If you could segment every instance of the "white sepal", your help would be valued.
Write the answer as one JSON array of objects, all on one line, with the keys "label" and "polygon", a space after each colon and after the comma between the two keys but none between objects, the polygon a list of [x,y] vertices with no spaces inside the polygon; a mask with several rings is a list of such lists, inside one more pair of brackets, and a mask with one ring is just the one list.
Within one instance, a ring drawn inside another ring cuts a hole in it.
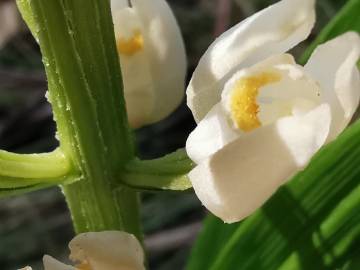
[{"label": "white sepal", "polygon": [[194,162],[198,164],[208,157],[213,154],[238,137],[241,133],[241,131],[237,131],[232,128],[228,118],[223,109],[221,103],[215,105],[205,117],[192,132],[189,136],[186,143],[186,150],[188,155]]},{"label": "white sepal", "polygon": [[319,46],[314,52],[305,67],[305,69],[319,84],[322,89],[323,101],[328,102],[331,106],[333,116],[333,120],[329,140],[334,139],[349,123],[359,104],[360,92],[360,80],[359,71],[357,65],[360,55],[360,41],[359,34],[352,32],[348,32]]},{"label": "white sepal", "polygon": [[67,265],[51,257],[52,256],[45,255],[43,258],[44,270],[77,270],[76,268],[70,265]]},{"label": "white sepal", "polygon": [[315,21],[315,17],[314,0],[283,0],[257,13],[238,24],[220,36],[209,48],[202,57],[194,73],[191,81],[187,89],[187,102],[193,114],[196,121],[199,122],[215,104],[219,102],[222,90],[225,83],[233,74],[237,70],[251,66],[256,63],[265,59],[274,54],[280,54],[289,50],[307,37],[310,33]]},{"label": "white sepal", "polygon": [[112,10],[115,34],[119,55],[124,86],[124,92],[129,122],[134,129],[162,120],[174,111],[182,101],[184,95],[186,68],[186,59],[185,48],[180,31],[173,13],[165,0],[131,0],[131,8],[123,1],[114,1]]},{"label": "white sepal", "polygon": [[90,232],[77,235],[69,244],[70,250],[71,250],[70,259],[74,262],[76,267],[64,264],[47,255],[43,258],[45,270],[79,270],[83,269],[100,270],[117,270],[121,269],[126,270],[145,270],[144,263],[144,255],[142,247],[138,240],[133,235],[120,231],[105,231],[101,232]]},{"label": "white sepal", "polygon": [[328,104],[323,104],[304,115],[285,117],[280,119],[273,124],[259,128],[250,133],[240,137],[217,152],[209,158],[201,163],[188,174],[198,197],[207,209],[227,223],[237,222],[248,216],[258,208],[287,180],[306,165],[311,158],[326,141],[329,131],[331,120],[331,113]]},{"label": "white sepal", "polygon": [[96,232],[84,233],[77,236],[69,243],[69,245],[71,252],[70,258],[74,261],[85,262],[95,270],[119,270],[117,269],[145,270],[144,263],[144,256],[142,248],[138,240],[132,235],[124,232],[116,231],[105,231],[103,232]]},{"label": "white sepal", "polygon": [[143,26],[145,42],[145,51],[148,57],[150,65],[150,71],[154,87],[154,98],[155,102],[148,124],[156,122],[163,119],[175,110],[182,100],[185,93],[185,87],[186,65],[187,67],[185,48],[180,29],[173,13],[165,0],[132,0],[131,2],[139,17]]},{"label": "white sepal", "polygon": [[113,12],[124,8],[129,7],[129,3],[128,0],[111,0],[110,5],[111,3],[111,11]]},{"label": "white sepal", "polygon": [[0,3],[0,48],[1,50],[3,46],[5,46],[8,41],[12,38],[20,31],[21,25],[19,17],[19,13],[17,9],[16,3],[11,1],[3,1],[1,2]]}]

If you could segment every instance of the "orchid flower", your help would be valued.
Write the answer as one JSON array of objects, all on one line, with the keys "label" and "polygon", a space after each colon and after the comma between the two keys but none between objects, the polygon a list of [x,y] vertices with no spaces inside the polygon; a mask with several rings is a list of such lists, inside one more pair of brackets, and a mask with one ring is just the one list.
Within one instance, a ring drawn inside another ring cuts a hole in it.
[{"label": "orchid flower", "polygon": [[[77,236],[70,242],[69,247],[71,252],[70,256],[71,260],[77,263],[75,267],[68,265],[62,263],[49,256],[44,256],[44,269],[47,270],[127,270],[145,270],[144,263],[144,254],[140,243],[133,235],[119,231],[107,231],[103,232],[96,232],[84,233]],[[20,270],[31,270],[30,266]]]},{"label": "orchid flower", "polygon": [[173,14],[165,0],[111,0],[111,5],[117,48],[119,55],[124,87],[124,92],[129,122],[132,127],[136,128],[162,120],[175,110],[182,100],[185,92],[186,57],[185,49],[180,30]]},{"label": "orchid flower", "polygon": [[186,149],[189,156],[197,165],[189,174],[194,190],[204,206],[227,223],[237,222],[249,215],[262,205],[279,187],[300,170],[304,168],[315,153],[326,143],[334,139],[349,123],[359,103],[360,87],[359,72],[356,65],[360,54],[360,39],[357,33],[350,32],[336,38],[318,47],[305,66],[298,65],[290,54],[284,53],[308,37],[315,22],[315,0],[282,0],[248,18],[221,35],[209,48],[202,57],[187,89],[187,102],[198,124],[187,140]]},{"label": "orchid flower", "polygon": [[19,16],[15,2],[0,1],[0,49],[12,38],[18,33],[21,27]]}]

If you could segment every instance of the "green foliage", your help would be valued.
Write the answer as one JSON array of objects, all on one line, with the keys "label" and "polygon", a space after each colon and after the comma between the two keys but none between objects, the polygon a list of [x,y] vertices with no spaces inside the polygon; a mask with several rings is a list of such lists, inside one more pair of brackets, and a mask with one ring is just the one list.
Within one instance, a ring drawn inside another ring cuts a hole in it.
[{"label": "green foliage", "polygon": [[[313,159],[309,166],[283,187],[259,210],[241,223],[226,225],[211,214],[205,221],[203,230],[195,246],[187,270],[208,269],[215,270],[238,269],[294,270],[299,269],[313,270],[332,269],[358,269],[359,262],[356,258],[360,257],[360,215],[358,210],[360,206],[360,188],[359,184],[360,174],[360,121],[349,128],[332,143],[322,149]],[[360,0],[350,0],[334,19],[329,24],[303,56],[301,62],[305,62],[317,45],[340,34],[349,30],[360,32],[359,14],[360,6]]]},{"label": "green foliage", "polygon": [[194,167],[194,163],[189,159],[184,149],[181,149],[175,152],[158,159],[142,161],[138,159],[133,160],[126,165],[124,171],[121,176],[122,181],[130,186],[130,187],[142,190],[156,191],[173,190],[181,191],[186,190],[192,187],[191,183],[186,174]]}]

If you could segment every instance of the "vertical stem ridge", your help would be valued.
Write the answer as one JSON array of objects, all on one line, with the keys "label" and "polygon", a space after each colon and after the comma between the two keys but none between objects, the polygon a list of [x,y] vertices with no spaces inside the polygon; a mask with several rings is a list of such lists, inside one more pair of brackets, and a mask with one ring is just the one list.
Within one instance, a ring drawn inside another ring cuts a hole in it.
[{"label": "vertical stem ridge", "polygon": [[49,100],[53,106],[54,116],[58,126],[58,135],[61,147],[67,156],[71,158],[82,173],[83,180],[63,188],[73,219],[76,232],[111,230],[123,230],[134,234],[141,239],[141,232],[139,222],[138,199],[137,193],[119,185],[117,176],[126,162],[133,158],[134,152],[131,133],[128,125],[123,94],[120,69],[115,44],[109,1],[97,0],[90,1],[86,0],[18,0],[19,6],[26,2],[31,9],[35,24],[32,28],[39,40],[49,84]]}]

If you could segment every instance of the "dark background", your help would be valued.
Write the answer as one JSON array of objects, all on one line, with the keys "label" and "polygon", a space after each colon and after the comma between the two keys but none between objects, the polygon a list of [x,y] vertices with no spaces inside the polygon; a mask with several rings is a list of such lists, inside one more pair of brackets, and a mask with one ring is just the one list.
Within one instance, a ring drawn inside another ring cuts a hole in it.
[{"label": "dark background", "polygon": [[[26,28],[23,24],[19,30],[0,50],[0,149],[21,153],[47,152],[57,147],[58,143],[54,137],[56,128],[52,118],[51,108],[44,96],[47,87],[39,48]],[[32,265],[34,269],[42,269],[41,259],[44,254],[49,254],[59,259],[66,260],[68,253],[67,244],[73,236],[73,231],[68,210],[61,192],[59,188],[52,188],[17,197],[0,200],[0,270],[11,270],[27,265]],[[192,244],[201,226],[201,222],[206,213],[194,194],[190,191],[182,193],[171,192],[167,193],[143,194],[142,218],[150,260],[151,269],[183,269]],[[231,26],[260,9],[277,1],[267,0],[169,0],[183,33],[188,55],[188,71],[190,76],[202,54],[216,36]],[[155,125],[136,131],[139,155],[143,158],[155,158],[184,146],[187,135],[196,126],[189,111],[184,104],[167,119]],[[298,56],[320,30],[336,13],[346,0],[318,0],[318,23],[311,38],[296,48],[293,53]],[[12,1],[0,0],[0,9]]]}]

